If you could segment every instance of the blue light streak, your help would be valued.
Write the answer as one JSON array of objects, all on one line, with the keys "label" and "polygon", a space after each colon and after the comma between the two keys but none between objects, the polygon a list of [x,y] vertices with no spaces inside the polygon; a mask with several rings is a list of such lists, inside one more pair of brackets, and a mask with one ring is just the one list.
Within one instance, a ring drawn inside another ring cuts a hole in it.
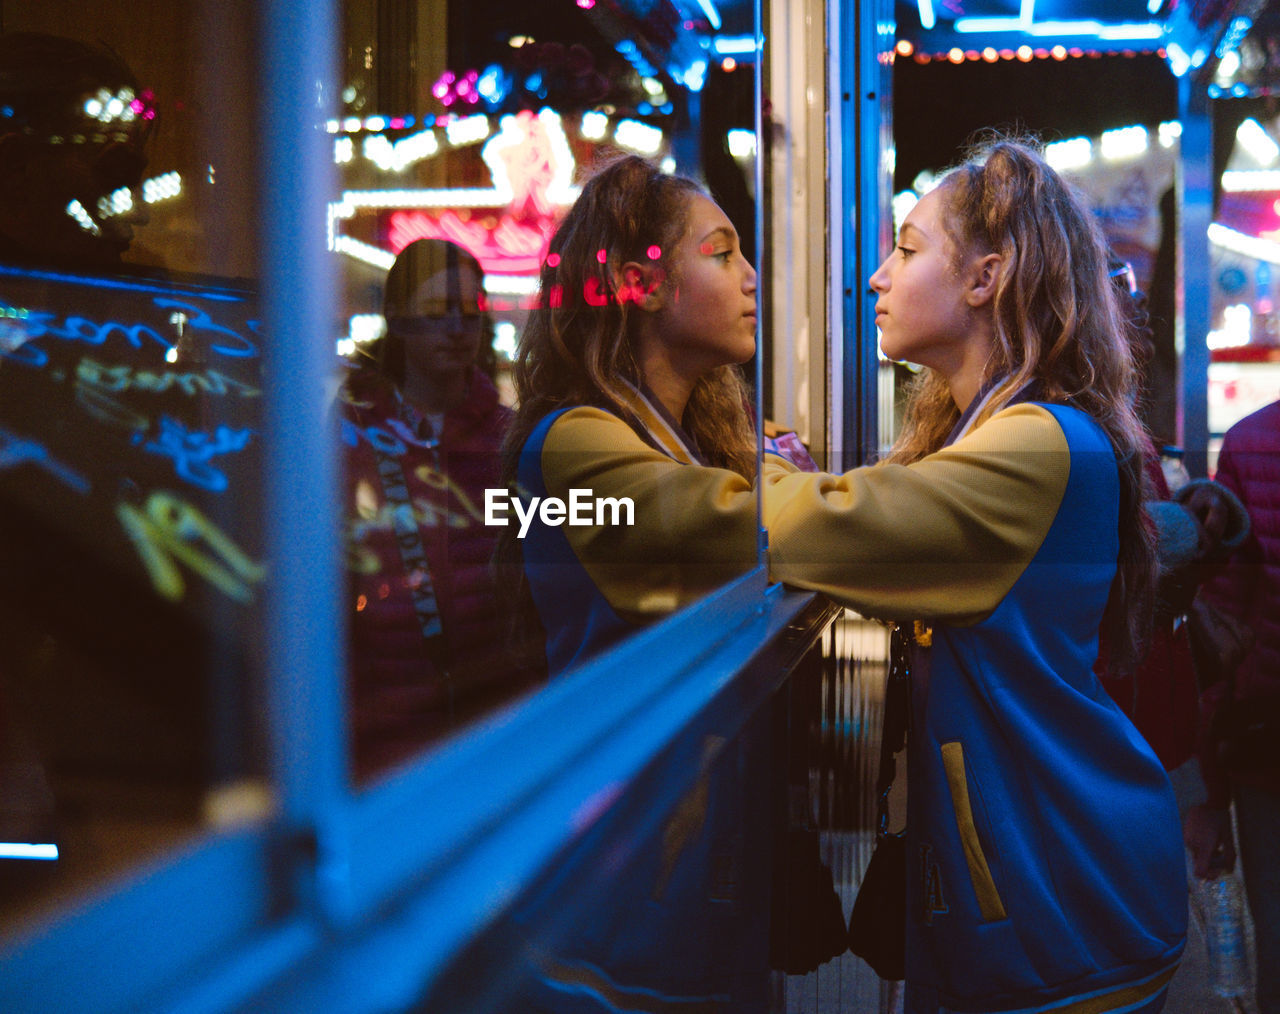
[{"label": "blue light streak", "polygon": [[962,18],[954,21],[954,30],[959,33],[967,34],[974,33],[1022,31],[1024,27],[1022,22],[1019,18],[1007,17],[991,17],[989,18]]},{"label": "blue light streak", "polygon": [[1242,16],[1233,19],[1229,24],[1214,54],[1220,59],[1232,50],[1236,49],[1254,25],[1250,18]]},{"label": "blue light streak", "polygon": [[1163,35],[1162,25],[1152,23],[1132,23],[1106,24],[1093,20],[1060,20],[1026,23],[1019,18],[1003,17],[958,19],[954,24],[955,32],[963,34],[980,34],[1010,32],[1022,33],[1035,37],[1087,36],[1107,40],[1155,40]]},{"label": "blue light streak", "polygon": [[[169,295],[186,295],[186,290],[169,286],[130,281],[117,278],[75,275],[0,264],[0,275],[6,275],[111,289]],[[245,297],[241,293],[209,287],[201,286],[196,290],[201,298],[233,302],[243,302]]]},{"label": "blue light streak", "polygon": [[0,859],[22,859],[51,861],[59,858],[58,845],[50,843],[28,843],[0,842]]},{"label": "blue light streak", "polygon": [[755,36],[722,36],[714,39],[711,44],[713,53],[721,56],[730,55],[734,56],[750,54],[755,54],[757,47]]}]

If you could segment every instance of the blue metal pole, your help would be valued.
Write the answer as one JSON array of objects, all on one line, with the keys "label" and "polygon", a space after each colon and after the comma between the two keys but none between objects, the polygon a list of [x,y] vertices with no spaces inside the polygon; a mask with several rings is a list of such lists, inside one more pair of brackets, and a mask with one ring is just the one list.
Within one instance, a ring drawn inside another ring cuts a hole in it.
[{"label": "blue metal pole", "polygon": [[[754,164],[755,211],[754,234],[756,261],[761,277],[757,293],[757,322],[765,320],[760,302],[765,270],[772,270],[772,255],[767,255],[765,223],[768,205],[764,167],[767,158],[764,107],[765,96],[764,25],[764,0],[753,0],[754,74],[754,125],[756,141]],[[757,477],[763,474],[764,421],[764,358],[760,344],[760,326],[758,322],[754,382],[754,401],[756,421]],[[756,482],[756,496],[758,525],[757,542],[757,562],[767,564],[768,534],[763,523],[763,483]],[[771,262],[766,266],[766,256]]]},{"label": "blue metal pole", "polygon": [[1180,358],[1179,438],[1185,450],[1185,463],[1192,477],[1207,475],[1209,334],[1211,288],[1208,228],[1212,221],[1213,167],[1212,125],[1210,103],[1206,88],[1188,75],[1179,79],[1179,100],[1182,128],[1177,192],[1180,228],[1179,265],[1181,280],[1181,315],[1176,340]]},{"label": "blue metal pole", "polygon": [[891,160],[885,156],[893,151],[891,91],[891,65],[886,59],[893,49],[896,28],[891,0],[841,5],[843,17],[839,27],[842,53],[841,96],[843,119],[845,126],[842,187],[846,208],[844,250],[846,254],[840,276],[845,296],[846,353],[843,360],[845,401],[844,469],[868,463],[878,453],[878,353],[874,316],[875,297],[866,283],[891,244],[892,217],[889,212],[892,181]]},{"label": "blue metal pole", "polygon": [[344,734],[343,633],[339,596],[340,578],[337,443],[325,397],[326,382],[336,368],[336,282],[332,256],[326,249],[326,206],[336,193],[334,167],[323,123],[334,114],[339,24],[333,0],[264,0],[261,18],[262,159],[261,164],[262,262],[265,331],[264,370],[265,519],[271,581],[265,613],[266,689],[274,777],[286,841],[294,845],[291,867],[302,904],[337,922],[347,910],[345,861],[346,739]]}]

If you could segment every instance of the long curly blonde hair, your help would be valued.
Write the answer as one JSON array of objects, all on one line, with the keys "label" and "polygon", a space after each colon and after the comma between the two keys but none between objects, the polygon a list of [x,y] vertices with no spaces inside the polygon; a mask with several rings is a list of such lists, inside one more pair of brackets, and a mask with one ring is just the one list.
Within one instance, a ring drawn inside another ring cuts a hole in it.
[{"label": "long curly blonde hair", "polygon": [[[675,285],[680,282],[668,257],[685,230],[693,197],[706,193],[692,180],[665,173],[647,159],[629,154],[606,161],[591,177],[552,238],[540,275],[540,296],[523,332],[512,370],[517,400],[516,414],[504,448],[504,476],[513,482],[520,450],[538,421],[563,406],[594,405],[630,419],[623,381],[641,383],[634,338],[635,308],[614,283],[627,261],[651,262],[650,252],[660,252],[655,263]],[[701,378],[693,389],[681,423],[710,463],[755,478],[756,451],[747,390],[737,366],[724,366]]]},{"label": "long curly blonde hair", "polygon": [[[983,380],[996,386],[977,423],[1006,407],[1024,386],[1034,382],[1038,401],[1073,405],[1091,416],[1107,433],[1116,455],[1120,480],[1120,557],[1104,621],[1112,669],[1122,671],[1140,662],[1149,632],[1157,572],[1154,536],[1141,506],[1151,493],[1143,465],[1148,440],[1133,404],[1138,378],[1126,332],[1126,322],[1107,274],[1107,248],[1095,219],[1080,195],[1049,166],[1033,141],[995,136],[980,140],[940,184],[944,223],[957,258],[974,252],[996,252],[1003,259],[993,303],[995,345]],[[960,415],[943,376],[924,369],[909,391],[903,430],[888,460],[904,464],[940,449]]]}]

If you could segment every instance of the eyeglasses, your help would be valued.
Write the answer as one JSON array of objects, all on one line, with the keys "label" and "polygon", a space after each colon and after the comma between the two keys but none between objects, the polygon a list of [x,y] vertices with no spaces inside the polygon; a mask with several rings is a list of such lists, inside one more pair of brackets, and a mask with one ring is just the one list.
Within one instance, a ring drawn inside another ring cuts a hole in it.
[{"label": "eyeglasses", "polygon": [[485,322],[485,315],[477,310],[455,310],[448,313],[410,316],[395,316],[388,319],[388,331],[408,336],[418,336],[434,334],[449,330],[464,329],[472,329],[479,330]]}]

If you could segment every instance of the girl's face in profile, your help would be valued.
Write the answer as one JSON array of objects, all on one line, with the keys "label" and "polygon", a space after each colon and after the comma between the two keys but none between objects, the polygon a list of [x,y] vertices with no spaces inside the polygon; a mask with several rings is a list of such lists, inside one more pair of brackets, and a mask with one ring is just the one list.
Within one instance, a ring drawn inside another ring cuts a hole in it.
[{"label": "girl's face in profile", "polygon": [[973,334],[973,314],[967,299],[967,263],[955,256],[955,247],[944,223],[942,187],[924,195],[901,224],[896,248],[871,277],[868,283],[878,296],[875,306],[881,349],[887,358],[928,366],[947,374],[963,356],[964,347]]},{"label": "girl's face in profile", "polygon": [[672,273],[661,285],[664,295],[657,317],[658,332],[676,360],[693,375],[701,375],[721,366],[745,362],[755,353],[757,273],[741,252],[738,235],[730,220],[714,201],[700,195],[692,196],[686,230],[668,259]]}]

